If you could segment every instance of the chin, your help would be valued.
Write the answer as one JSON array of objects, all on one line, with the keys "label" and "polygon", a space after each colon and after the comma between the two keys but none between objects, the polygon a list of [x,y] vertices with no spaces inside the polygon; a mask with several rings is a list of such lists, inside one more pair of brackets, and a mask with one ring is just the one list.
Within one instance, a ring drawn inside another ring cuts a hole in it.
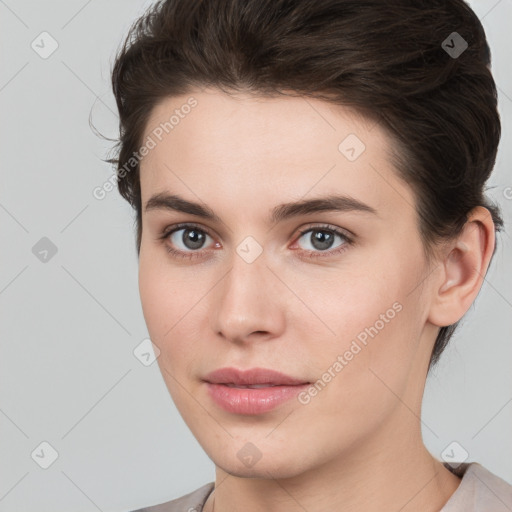
[{"label": "chin", "polygon": [[276,452],[269,451],[268,453],[261,454],[261,458],[255,462],[247,461],[246,463],[237,456],[233,457],[226,457],[226,454],[214,454],[214,456],[209,455],[210,458],[218,468],[233,476],[241,478],[270,479],[268,478],[283,479],[292,478],[297,476],[308,470],[306,462],[303,455],[299,454],[295,457],[291,454],[284,454],[281,452],[279,457],[276,457]]}]

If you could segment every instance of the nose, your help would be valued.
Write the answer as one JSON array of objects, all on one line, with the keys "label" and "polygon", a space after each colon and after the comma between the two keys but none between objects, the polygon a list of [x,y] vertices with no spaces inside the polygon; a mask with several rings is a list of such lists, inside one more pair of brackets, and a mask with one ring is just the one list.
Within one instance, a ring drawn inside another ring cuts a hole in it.
[{"label": "nose", "polygon": [[285,314],[286,308],[283,302],[283,286],[268,267],[266,259],[263,252],[255,261],[249,263],[237,254],[234,254],[231,268],[215,288],[215,292],[212,296],[211,309],[214,332],[226,340],[238,344],[250,342],[257,340],[268,340],[279,336],[285,328]]}]

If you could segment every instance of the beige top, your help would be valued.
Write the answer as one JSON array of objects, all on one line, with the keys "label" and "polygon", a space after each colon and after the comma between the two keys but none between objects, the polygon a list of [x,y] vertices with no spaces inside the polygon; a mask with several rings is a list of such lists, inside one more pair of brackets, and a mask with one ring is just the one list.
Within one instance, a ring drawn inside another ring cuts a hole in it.
[{"label": "beige top", "polygon": [[[441,510],[440,512],[512,512],[512,486],[502,479],[492,473],[478,463],[474,462],[462,464],[453,470],[448,464],[444,464],[449,470],[462,478],[458,488]],[[215,483],[211,482],[186,495],[174,500],[161,504],[137,510],[132,512],[201,512],[208,497],[214,488]]]}]

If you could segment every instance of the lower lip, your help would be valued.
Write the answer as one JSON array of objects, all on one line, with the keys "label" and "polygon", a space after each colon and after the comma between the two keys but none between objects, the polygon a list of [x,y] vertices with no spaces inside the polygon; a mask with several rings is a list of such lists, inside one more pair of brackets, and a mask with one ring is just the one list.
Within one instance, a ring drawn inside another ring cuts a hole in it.
[{"label": "lower lip", "polygon": [[228,412],[237,414],[250,415],[261,414],[269,411],[275,408],[281,404],[295,397],[302,391],[307,388],[310,384],[274,386],[263,388],[241,388],[231,387],[221,384],[207,383],[207,388],[210,395],[215,403]]}]

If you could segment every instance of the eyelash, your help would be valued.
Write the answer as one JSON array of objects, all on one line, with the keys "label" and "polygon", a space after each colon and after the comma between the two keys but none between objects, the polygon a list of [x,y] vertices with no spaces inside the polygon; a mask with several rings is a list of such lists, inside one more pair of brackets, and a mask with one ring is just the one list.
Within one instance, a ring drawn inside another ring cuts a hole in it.
[{"label": "eyelash", "polygon": [[[301,251],[308,253],[305,257],[312,259],[335,256],[345,251],[350,246],[355,242],[344,232],[333,226],[326,224],[321,225],[312,226],[299,232],[297,240],[301,238],[303,235],[312,231],[327,231],[338,235],[345,243],[336,249],[329,251]],[[168,239],[173,233],[182,229],[191,229],[196,230],[213,238],[213,236],[206,230],[194,224],[187,223],[183,223],[173,226],[172,228],[164,230],[158,238],[164,241]],[[202,256],[200,250],[183,252],[175,249],[166,244],[166,248],[167,252],[176,257],[191,260]]]}]

